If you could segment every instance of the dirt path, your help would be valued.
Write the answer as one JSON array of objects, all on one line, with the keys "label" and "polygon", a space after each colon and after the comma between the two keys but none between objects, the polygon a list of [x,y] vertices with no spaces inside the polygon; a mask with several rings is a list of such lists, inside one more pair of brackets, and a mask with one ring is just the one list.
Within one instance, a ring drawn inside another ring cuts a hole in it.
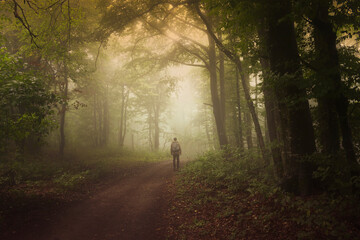
[{"label": "dirt path", "polygon": [[162,216],[167,204],[164,198],[164,192],[166,188],[166,181],[169,181],[174,175],[170,161],[155,163],[134,176],[130,176],[117,182],[111,186],[96,194],[90,199],[84,201],[72,207],[52,220],[50,226],[45,229],[30,232],[21,237],[24,240],[111,240],[123,240],[164,239],[165,229]]}]

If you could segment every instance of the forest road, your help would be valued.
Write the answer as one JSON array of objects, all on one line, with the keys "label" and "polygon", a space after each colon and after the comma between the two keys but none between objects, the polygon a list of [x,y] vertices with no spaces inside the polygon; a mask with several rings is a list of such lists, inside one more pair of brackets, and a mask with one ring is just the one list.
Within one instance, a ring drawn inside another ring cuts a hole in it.
[{"label": "forest road", "polygon": [[51,221],[50,227],[36,232],[29,233],[28,236],[23,236],[22,240],[127,240],[150,240],[165,239],[166,225],[162,217],[167,208],[167,204],[165,194],[167,181],[171,181],[174,175],[172,168],[172,160],[152,164],[140,171],[135,175],[126,177],[114,183],[106,189],[95,194],[89,199],[83,201],[71,207]]}]

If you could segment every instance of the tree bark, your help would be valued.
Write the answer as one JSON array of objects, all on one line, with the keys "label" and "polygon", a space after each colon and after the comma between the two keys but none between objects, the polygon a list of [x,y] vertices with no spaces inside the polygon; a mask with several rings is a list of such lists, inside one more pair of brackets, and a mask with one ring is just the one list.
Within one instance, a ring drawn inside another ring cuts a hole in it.
[{"label": "tree bark", "polygon": [[243,126],[241,107],[240,85],[239,81],[240,81],[239,77],[239,73],[237,68],[235,69],[236,73],[236,94],[237,100],[236,98],[237,110],[238,130],[238,138],[239,138],[238,142],[238,146],[241,151],[245,150],[244,149],[243,134]]},{"label": "tree bark", "polygon": [[222,115],[221,105],[218,94],[217,79],[217,71],[216,56],[215,43],[213,39],[208,34],[209,48],[209,53],[208,51],[209,58],[209,62],[210,84],[210,88],[213,107],[213,113],[215,118],[216,126],[217,131],[220,145],[222,147],[228,144],[225,127]]},{"label": "tree bark", "polygon": [[297,183],[294,189],[287,189],[297,191],[304,196],[310,193],[312,170],[308,163],[303,162],[305,157],[312,154],[316,151],[314,134],[309,106],[305,90],[300,87],[303,80],[299,58],[294,27],[293,23],[289,17],[291,14],[291,2],[284,0],[279,1],[275,0],[271,0],[267,7],[269,29],[268,34],[268,49],[271,72],[276,75],[275,86],[275,90],[279,104],[280,112],[283,116],[287,112],[286,119],[288,122],[290,139],[291,165],[290,178],[297,179]]},{"label": "tree bark", "polygon": [[94,92],[94,96],[93,109],[93,113],[94,129],[94,143],[96,147],[97,147],[99,143],[98,138],[97,120],[97,115],[96,113],[97,109],[96,105],[97,106],[96,96],[96,92]]},{"label": "tree bark", "polygon": [[224,53],[220,51],[219,54],[219,76],[220,94],[220,100],[221,112],[222,120],[225,127],[226,125],[226,110],[225,85],[225,58]]},{"label": "tree bark", "polygon": [[98,101],[97,107],[98,111],[98,124],[99,128],[98,130],[99,142],[99,146],[103,146],[103,134],[102,136],[103,128],[103,111],[101,101]]},{"label": "tree bark", "polygon": [[[342,145],[345,151],[347,159],[349,163],[357,163],[353,144],[351,128],[350,129],[348,118],[348,108],[349,102],[344,93],[344,86],[341,81],[340,66],[338,52],[336,46],[337,37],[332,24],[329,19],[329,13],[328,11],[330,3],[327,1],[319,1],[318,3],[316,15],[312,20],[314,27],[314,33],[315,47],[317,58],[317,65],[318,69],[317,74],[319,82],[323,84],[322,88],[326,89],[325,93],[318,100],[319,106],[321,137],[323,148],[326,153],[333,154],[339,150],[339,133],[338,122],[339,122],[342,135]],[[337,112],[337,116],[333,113]]]},{"label": "tree bark", "polygon": [[123,83],[121,91],[121,108],[120,115],[119,134],[119,146],[122,147],[124,146],[125,136],[126,136],[127,124],[127,106],[128,102],[129,92],[125,90],[125,86]]},{"label": "tree bark", "polygon": [[204,106],[204,111],[205,119],[204,117],[205,130],[207,138],[207,144],[205,145],[210,145],[210,144],[212,141],[209,128],[207,117],[208,117],[207,110],[205,109],[207,109],[205,105]]},{"label": "tree bark", "polygon": [[275,168],[276,174],[279,179],[283,179],[284,175],[284,169],[286,168],[286,164],[285,160],[282,156],[281,144],[284,148],[285,144],[285,141],[281,141],[281,125],[279,111],[276,98],[276,95],[272,86],[269,78],[270,64],[269,62],[266,44],[267,44],[266,37],[265,19],[262,19],[259,24],[257,28],[258,35],[262,45],[261,54],[264,57],[260,57],[260,63],[262,71],[263,81],[262,89],[263,91],[266,116],[267,135],[269,139],[271,152]]},{"label": "tree bark", "polygon": [[276,120],[276,114],[279,114],[276,105],[276,99],[275,94],[272,90],[268,85],[269,79],[268,80],[269,62],[265,59],[261,59],[260,62],[262,67],[263,81],[263,89],[264,99],[266,114],[267,127],[270,143],[270,147],[275,168],[276,174],[279,179],[282,179],[284,175],[284,163],[282,157],[280,145],[281,140],[277,137],[279,136],[278,129],[280,124]]},{"label": "tree bark", "polygon": [[155,151],[158,151],[159,149],[159,134],[160,136],[159,119],[159,103],[156,103],[154,107],[154,147]]},{"label": "tree bark", "polygon": [[[245,127],[246,139],[248,150],[250,150],[254,148],[252,136],[252,124],[250,110],[248,109],[249,110],[245,110],[244,113]],[[249,81],[249,76],[247,72],[244,73],[244,78],[246,82],[246,83],[248,90],[250,86]],[[256,111],[255,107],[254,106],[254,111]]]},{"label": "tree bark", "polygon": [[60,115],[60,126],[59,128],[60,132],[60,136],[59,153],[62,158],[64,156],[65,142],[65,120],[67,108],[68,99],[68,69],[67,62],[68,61],[64,60],[64,86],[62,98],[63,98],[63,103],[61,104]]},{"label": "tree bark", "polygon": [[149,141],[149,145],[151,152],[154,148],[153,149],[152,133],[152,111],[150,106],[148,109],[148,125],[149,129],[148,134]]},{"label": "tree bark", "polygon": [[103,145],[105,145],[106,146],[108,142],[109,132],[109,118],[108,101],[108,86],[106,86],[104,99],[103,104],[103,129],[102,133],[103,137]]},{"label": "tree bark", "polygon": [[119,130],[119,134],[118,139],[119,137],[119,146],[122,147],[124,146],[124,137],[123,129],[124,121],[125,103],[125,88],[124,84],[122,84],[121,91],[121,104],[120,119]]}]

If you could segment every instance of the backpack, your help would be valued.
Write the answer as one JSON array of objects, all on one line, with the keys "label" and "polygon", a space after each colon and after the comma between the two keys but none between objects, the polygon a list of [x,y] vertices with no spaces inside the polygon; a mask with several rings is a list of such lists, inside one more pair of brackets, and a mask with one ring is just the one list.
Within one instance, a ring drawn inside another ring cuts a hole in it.
[{"label": "backpack", "polygon": [[171,148],[172,152],[179,152],[180,150],[180,146],[178,142],[174,142],[171,144]]}]

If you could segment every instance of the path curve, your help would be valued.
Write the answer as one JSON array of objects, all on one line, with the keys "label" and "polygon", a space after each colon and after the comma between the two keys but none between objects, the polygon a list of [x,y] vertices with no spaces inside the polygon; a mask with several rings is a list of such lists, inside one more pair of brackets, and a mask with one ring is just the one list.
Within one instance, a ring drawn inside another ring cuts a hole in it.
[{"label": "path curve", "polygon": [[166,182],[170,180],[174,175],[170,161],[166,161],[153,164],[133,176],[130,176],[117,182],[86,200],[68,209],[57,217],[48,228],[35,232],[28,233],[23,239],[32,240],[121,240],[165,239],[165,226],[162,217],[167,205],[164,195],[166,188]]}]

